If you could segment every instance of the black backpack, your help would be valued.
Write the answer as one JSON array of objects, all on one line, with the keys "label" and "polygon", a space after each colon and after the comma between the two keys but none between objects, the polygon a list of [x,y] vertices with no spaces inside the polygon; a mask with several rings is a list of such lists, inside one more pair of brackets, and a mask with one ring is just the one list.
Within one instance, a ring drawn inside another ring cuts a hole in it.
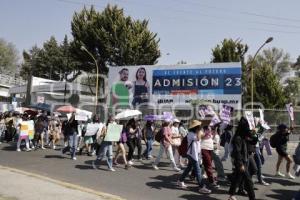
[{"label": "black backpack", "polygon": [[272,148],[276,148],[279,144],[280,140],[279,142],[280,138],[280,134],[278,133],[273,134],[270,138],[270,145]]},{"label": "black backpack", "polygon": [[155,136],[155,140],[160,143],[163,138],[164,138],[164,128],[162,127],[157,133]]}]

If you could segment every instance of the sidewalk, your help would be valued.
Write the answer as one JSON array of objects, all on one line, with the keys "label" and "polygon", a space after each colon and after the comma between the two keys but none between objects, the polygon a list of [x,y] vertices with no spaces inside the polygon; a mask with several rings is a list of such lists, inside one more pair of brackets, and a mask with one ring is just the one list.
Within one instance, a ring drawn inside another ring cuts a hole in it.
[{"label": "sidewalk", "polygon": [[41,199],[46,200],[50,200],[54,199],[59,200],[102,200],[106,199],[111,200],[121,199],[119,197],[85,188],[75,185],[63,182],[58,181],[45,177],[29,173],[19,170],[0,166],[0,200],[39,200]]}]

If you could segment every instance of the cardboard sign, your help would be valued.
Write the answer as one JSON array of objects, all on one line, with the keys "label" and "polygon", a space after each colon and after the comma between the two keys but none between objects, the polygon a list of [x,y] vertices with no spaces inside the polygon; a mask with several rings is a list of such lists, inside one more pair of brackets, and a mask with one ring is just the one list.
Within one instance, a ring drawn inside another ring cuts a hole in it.
[{"label": "cardboard sign", "polygon": [[100,131],[101,133],[101,131],[104,126],[104,124],[102,123],[88,123],[87,126],[85,136],[92,136],[96,134]]},{"label": "cardboard sign", "polygon": [[233,107],[225,105],[222,105],[222,107],[220,111],[220,118],[223,122],[224,124],[228,124],[230,123],[233,111]]},{"label": "cardboard sign", "polygon": [[34,121],[32,120],[28,120],[30,121],[22,121],[20,124],[20,137],[26,137],[28,136],[30,140],[32,140],[34,136]]},{"label": "cardboard sign", "polygon": [[123,125],[115,124],[109,123],[111,124],[108,124],[106,136],[105,135],[104,141],[119,141],[120,139],[121,133],[123,129]]},{"label": "cardboard sign", "polygon": [[248,122],[250,130],[254,130],[255,128],[255,122],[252,111],[245,111],[245,116]]},{"label": "cardboard sign", "polygon": [[292,104],[286,104],[287,112],[288,110],[289,116],[291,121],[294,121],[294,110]]}]

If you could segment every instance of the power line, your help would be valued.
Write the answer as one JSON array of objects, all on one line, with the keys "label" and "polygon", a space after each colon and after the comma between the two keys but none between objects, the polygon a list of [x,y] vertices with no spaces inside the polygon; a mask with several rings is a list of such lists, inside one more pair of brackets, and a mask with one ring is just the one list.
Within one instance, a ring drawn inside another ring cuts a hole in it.
[{"label": "power line", "polygon": [[195,5],[198,5],[211,9],[219,10],[225,12],[235,13],[239,13],[243,15],[259,17],[269,19],[275,20],[274,19],[283,21],[287,21],[300,22],[300,19],[290,18],[281,17],[275,16],[266,15],[258,13],[251,12],[245,11],[240,11],[231,9],[227,9],[214,6],[209,5],[196,2],[192,1],[184,0],[185,3],[188,2]]},{"label": "power line", "polygon": [[[174,12],[186,14],[190,14],[193,13],[199,16],[200,16],[213,19],[232,23],[232,21],[238,21],[238,19],[237,18],[220,16],[216,16],[203,13],[196,13],[196,12],[179,9],[173,10],[175,9],[171,9],[173,13]],[[243,23],[256,24],[272,26],[277,27],[287,28],[300,29],[300,26],[292,25],[281,24],[264,22],[254,21],[243,21]],[[261,28],[257,28],[245,27],[248,29],[260,31],[289,34],[300,34],[300,32],[287,31],[283,30],[277,30]],[[104,8],[106,7],[104,5],[94,4],[85,4],[87,3],[71,0],[56,0],[58,1],[66,3],[74,4],[79,5],[86,5],[93,6]],[[157,9],[157,6],[156,6],[152,4],[143,3],[139,2],[138,4],[133,4],[137,6],[148,7],[153,7]],[[170,20],[178,21],[178,18],[172,17],[170,15],[166,15],[165,18],[172,19]],[[186,21],[190,21],[199,22],[199,19],[186,19]],[[215,8],[219,9],[219,8],[211,6],[206,6],[208,7]],[[119,2],[123,0],[121,0],[114,0]],[[128,1],[125,3],[134,3],[132,2],[128,2]],[[180,20],[184,19],[181,16]],[[207,19],[203,21],[207,22]],[[170,7],[168,10],[170,11]],[[151,17],[155,17],[157,16],[153,16]],[[208,22],[209,24],[212,22]]]}]

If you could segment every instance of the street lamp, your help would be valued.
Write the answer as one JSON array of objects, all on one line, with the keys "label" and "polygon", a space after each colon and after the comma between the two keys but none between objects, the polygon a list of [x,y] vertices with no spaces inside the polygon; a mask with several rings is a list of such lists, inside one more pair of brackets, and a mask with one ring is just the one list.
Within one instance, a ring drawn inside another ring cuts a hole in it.
[{"label": "street lamp", "polygon": [[98,95],[98,76],[99,70],[97,62],[95,58],[92,54],[92,53],[89,52],[86,48],[87,47],[81,46],[80,50],[81,49],[83,51],[84,51],[89,54],[90,57],[94,60],[96,67],[96,84],[95,99],[96,97],[95,104],[95,115],[97,111]]},{"label": "street lamp", "polygon": [[254,72],[253,68],[254,68],[253,64],[256,57],[259,52],[266,44],[271,42],[273,39],[273,37],[269,37],[259,48],[256,52],[253,58],[252,57],[251,66],[251,107],[253,112],[254,91],[254,75],[253,70]]}]

